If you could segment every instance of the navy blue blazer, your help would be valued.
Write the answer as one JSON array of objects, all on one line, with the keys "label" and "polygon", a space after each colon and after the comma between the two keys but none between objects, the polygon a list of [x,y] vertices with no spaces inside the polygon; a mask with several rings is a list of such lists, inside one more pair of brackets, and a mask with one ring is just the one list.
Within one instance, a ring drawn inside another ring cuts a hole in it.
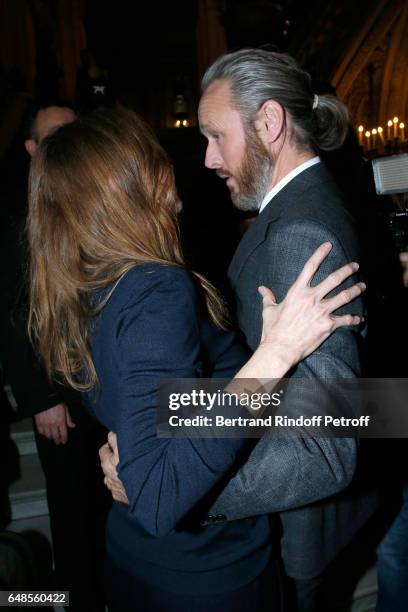
[{"label": "navy blue blazer", "polygon": [[129,507],[115,501],[108,520],[108,553],[119,567],[153,585],[176,592],[207,593],[229,591],[250,582],[264,569],[270,557],[271,545],[269,521],[266,516],[203,526],[196,523],[180,526],[180,522],[235,464],[246,443],[239,439],[165,439],[156,437],[157,381],[164,378],[232,377],[248,357],[247,349],[242,346],[234,333],[221,330],[210,321],[194,281],[186,271],[173,265],[144,264],[132,268],[120,281],[96,321],[90,338],[92,353],[100,385],[100,389],[86,395],[86,403],[102,423],[117,434],[120,459],[118,474],[125,487],[129,500]]}]

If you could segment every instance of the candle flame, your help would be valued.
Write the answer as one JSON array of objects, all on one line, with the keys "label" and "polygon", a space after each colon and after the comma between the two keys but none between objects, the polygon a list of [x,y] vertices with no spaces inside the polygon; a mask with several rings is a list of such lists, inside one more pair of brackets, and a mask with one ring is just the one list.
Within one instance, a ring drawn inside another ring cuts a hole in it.
[{"label": "candle flame", "polygon": [[390,120],[387,122],[387,126],[391,127],[393,124],[393,122],[394,121]]},{"label": "candle flame", "polygon": [[364,130],[364,129],[363,125],[359,125],[361,126],[358,126],[358,130],[359,132],[363,132]]},{"label": "candle flame", "polygon": [[398,123],[399,120],[397,116],[396,115],[393,119],[394,124],[395,123]]}]

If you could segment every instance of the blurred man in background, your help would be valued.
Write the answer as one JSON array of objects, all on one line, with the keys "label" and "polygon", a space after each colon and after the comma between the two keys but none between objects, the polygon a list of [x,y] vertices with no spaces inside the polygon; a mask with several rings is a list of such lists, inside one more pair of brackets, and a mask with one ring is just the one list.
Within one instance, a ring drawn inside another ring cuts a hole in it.
[{"label": "blurred man in background", "polygon": [[[24,228],[26,213],[26,177],[18,177],[19,186],[12,197],[6,197],[1,212],[5,218],[2,224],[3,261],[8,261],[2,269],[2,285],[3,289],[0,345],[2,363],[6,382],[11,385],[18,407],[18,418],[32,416],[38,453],[45,476],[52,538],[56,584],[57,589],[70,591],[70,610],[104,611],[103,581],[104,529],[105,520],[110,501],[103,486],[103,476],[99,468],[97,451],[105,436],[105,430],[82,406],[79,395],[54,381],[49,380],[30,343],[27,332],[26,295],[28,290],[25,277]],[[69,107],[54,105],[32,109],[27,122],[25,147],[30,156],[34,155],[42,140],[59,127],[76,119],[76,113]]]}]

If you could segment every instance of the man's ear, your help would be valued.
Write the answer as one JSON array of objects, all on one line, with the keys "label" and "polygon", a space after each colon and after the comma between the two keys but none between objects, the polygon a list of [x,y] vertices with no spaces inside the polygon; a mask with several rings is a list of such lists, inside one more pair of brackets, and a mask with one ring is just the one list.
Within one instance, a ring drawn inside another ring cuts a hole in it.
[{"label": "man's ear", "polygon": [[24,143],[26,151],[32,157],[36,151],[37,147],[37,143],[32,139],[26,139]]},{"label": "man's ear", "polygon": [[269,146],[275,142],[280,136],[284,127],[285,115],[283,108],[279,103],[273,100],[266,100],[263,104],[260,110],[258,111],[255,126],[258,134],[265,146],[269,149]]}]

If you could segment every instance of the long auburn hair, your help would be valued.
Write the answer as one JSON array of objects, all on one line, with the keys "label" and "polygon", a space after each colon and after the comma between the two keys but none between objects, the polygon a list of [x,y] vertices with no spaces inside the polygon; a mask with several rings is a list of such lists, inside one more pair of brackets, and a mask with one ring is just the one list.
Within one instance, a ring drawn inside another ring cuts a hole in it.
[{"label": "long auburn hair", "polygon": [[[42,142],[31,162],[29,189],[28,235],[30,251],[30,295],[29,328],[31,336],[50,376],[56,373],[77,390],[89,390],[98,380],[89,345],[92,318],[101,311],[122,275],[136,265],[148,262],[185,266],[180,246],[177,219],[179,202],[172,167],[166,154],[147,125],[133,111],[101,109],[60,128]],[[226,323],[224,304],[211,284],[199,274],[193,273],[202,289],[211,318],[221,327]],[[96,307],[92,302],[92,295],[100,289],[109,289]]]}]

